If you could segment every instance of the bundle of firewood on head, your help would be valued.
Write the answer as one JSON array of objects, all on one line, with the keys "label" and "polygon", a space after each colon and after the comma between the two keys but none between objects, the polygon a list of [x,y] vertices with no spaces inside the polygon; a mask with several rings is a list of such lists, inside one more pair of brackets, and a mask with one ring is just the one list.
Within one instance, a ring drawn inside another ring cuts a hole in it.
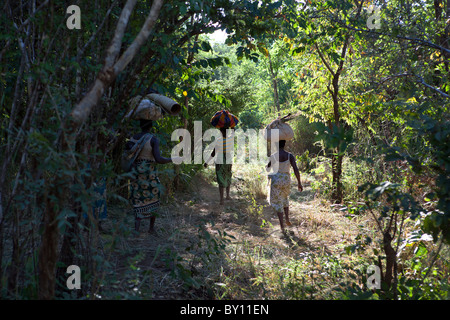
[{"label": "bundle of firewood on head", "polygon": [[264,132],[264,137],[267,141],[271,141],[277,138],[274,129],[278,129],[278,141],[283,140],[292,140],[294,137],[294,132],[291,126],[286,122],[293,119],[297,116],[293,115],[289,114],[283,117],[275,119],[266,126]]},{"label": "bundle of firewood on head", "polygon": [[152,92],[144,96],[136,96],[129,100],[130,107],[131,109],[125,117],[130,118],[130,117],[135,120],[158,120],[162,119],[166,115],[175,115],[179,114],[181,110],[181,106],[175,101],[163,95],[156,93]]}]

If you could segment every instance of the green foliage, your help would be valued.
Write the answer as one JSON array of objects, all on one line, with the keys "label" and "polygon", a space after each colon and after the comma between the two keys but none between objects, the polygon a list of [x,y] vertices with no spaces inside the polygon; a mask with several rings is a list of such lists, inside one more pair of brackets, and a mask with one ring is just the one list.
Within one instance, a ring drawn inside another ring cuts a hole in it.
[{"label": "green foliage", "polygon": [[300,171],[309,173],[311,169],[311,160],[309,156],[309,150],[307,150],[300,156],[296,156],[296,162],[298,163],[298,167]]},{"label": "green foliage", "polygon": [[441,233],[447,243],[449,243],[450,229],[449,214],[450,204],[448,194],[450,182],[448,173],[450,168],[449,159],[449,139],[448,120],[444,120],[436,119],[424,113],[423,109],[412,109],[407,123],[415,135],[423,137],[423,144],[419,145],[423,153],[409,154],[406,150],[396,147],[389,147],[385,149],[386,161],[395,161],[402,160],[407,162],[415,173],[433,172],[434,186],[427,197],[431,201],[435,201],[435,205],[431,211],[425,210],[427,217],[423,224],[424,231],[428,232],[433,235],[435,242]]},{"label": "green foliage", "polygon": [[[170,117],[156,123],[153,129],[160,140],[163,155],[168,156],[176,141],[171,141],[171,131],[184,126],[192,132],[193,121],[200,120],[207,129],[211,115],[220,108],[226,108],[239,116],[241,128],[260,129],[278,115],[274,86],[275,79],[281,112],[300,115],[292,122],[296,138],[288,146],[296,155],[301,169],[314,175],[313,188],[325,198],[331,198],[335,168],[331,165],[333,157],[343,157],[341,182],[350,219],[372,212],[379,223],[414,221],[422,234],[430,234],[435,244],[450,244],[450,161],[448,21],[448,3],[440,1],[422,3],[401,1],[381,2],[381,29],[367,30],[367,12],[358,10],[353,1],[200,1],[165,1],[156,27],[136,57],[108,88],[86,122],[72,129],[68,115],[92,85],[103,65],[105,53],[113,38],[122,3],[101,0],[96,2],[79,1],[82,13],[82,30],[66,29],[66,1],[51,1],[40,7],[7,1],[0,15],[1,34],[0,39],[0,197],[0,295],[6,298],[40,298],[38,276],[47,274],[38,268],[41,251],[51,255],[49,265],[57,262],[56,296],[64,298],[137,298],[153,291],[146,281],[153,275],[139,269],[142,256],[137,254],[128,260],[123,282],[112,275],[114,267],[105,252],[99,250],[95,224],[83,226],[82,218],[97,198],[93,183],[106,178],[109,201],[127,207],[127,175],[118,171],[118,160],[126,137],[139,130],[137,124],[124,120],[130,98],[154,88],[185,106],[180,117]],[[254,285],[264,291],[275,283],[280,297],[307,298],[321,296],[329,298],[391,298],[395,295],[369,294],[353,283],[345,287],[342,295],[326,294],[326,281],[334,282],[345,271],[339,261],[325,256],[316,258],[330,267],[336,277],[317,279],[309,274],[309,270],[323,271],[311,260],[305,265],[289,260],[287,269],[274,268],[274,278],[265,280],[263,271],[255,276]],[[403,299],[444,299],[449,286],[444,280],[448,266],[440,256],[438,266],[425,263],[433,251],[423,242],[415,242],[414,257],[402,261],[407,271],[397,276],[397,297]],[[164,251],[174,276],[188,287],[199,287],[202,282],[199,276],[213,260],[222,256],[230,236],[219,230],[215,236],[202,225],[195,236],[196,240],[189,249],[193,256],[188,265],[177,250]],[[175,167],[169,164],[161,173],[170,199],[176,179],[186,191],[193,176],[203,168],[199,165]],[[59,275],[69,263],[83,263],[86,285],[79,296],[65,292]],[[121,44],[124,50],[136,37],[151,7],[151,2],[138,1]],[[256,218],[262,215],[257,201],[264,193],[261,189],[262,177],[248,183],[249,209]],[[361,235],[347,250],[355,254],[380,242],[377,238]],[[226,43],[212,46],[206,35],[220,28],[228,32]],[[56,253],[42,240],[54,224],[54,236],[59,239]],[[130,234],[126,220],[122,217],[116,231],[122,237]],[[117,250],[118,235],[109,240],[110,250]],[[406,240],[400,231],[396,238],[398,245]],[[284,275],[287,282],[273,280]]]},{"label": "green foliage", "polygon": [[403,300],[444,300],[448,299],[449,291],[449,285],[447,280],[446,282],[446,271],[449,267],[448,260],[444,258],[443,261],[443,265],[438,267],[429,263],[431,254],[443,254],[440,252],[430,252],[429,247],[420,237],[418,241],[410,242],[409,245],[414,247],[413,256],[404,262],[403,271],[399,278],[399,284],[398,288],[400,297]]}]

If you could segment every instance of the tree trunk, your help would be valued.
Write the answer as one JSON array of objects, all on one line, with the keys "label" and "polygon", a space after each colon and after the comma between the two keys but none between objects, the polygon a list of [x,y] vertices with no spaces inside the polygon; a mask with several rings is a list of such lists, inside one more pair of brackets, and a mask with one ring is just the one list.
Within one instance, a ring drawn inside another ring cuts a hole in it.
[{"label": "tree trunk", "polygon": [[39,281],[38,298],[41,300],[49,300],[54,298],[55,292],[55,272],[57,257],[58,237],[59,233],[57,221],[57,217],[58,215],[55,209],[56,204],[51,201],[49,196],[52,195],[58,199],[59,195],[55,187],[51,189],[51,193],[45,199],[44,226],[44,232],[42,236],[41,244],[39,252],[39,260],[38,264],[39,268]]},{"label": "tree trunk", "polygon": [[67,267],[75,263],[74,258],[74,254],[76,250],[77,240],[77,236],[80,231],[78,227],[79,218],[78,214],[79,214],[78,210],[74,210],[77,216],[68,218],[67,221],[70,226],[66,226],[66,229],[64,235],[60,252],[59,257],[60,266],[57,268],[56,277],[61,283],[65,283],[64,279],[65,279]]},{"label": "tree trunk", "polygon": [[19,244],[20,234],[20,230],[18,218],[18,212],[14,212],[13,217],[13,229],[12,242],[13,246],[12,251],[12,259],[11,263],[9,267],[8,278],[8,291],[12,296],[17,298],[17,290],[18,280],[20,265],[20,248]]},{"label": "tree trunk", "polygon": [[[332,198],[335,204],[342,203],[343,199],[343,194],[341,178],[342,174],[342,164],[343,156],[338,154],[332,156],[332,179],[333,177],[332,183],[333,187]],[[339,153],[339,148],[337,148],[337,152]]]},{"label": "tree trunk", "polygon": [[[4,232],[3,231],[3,221],[4,223],[3,216],[3,208],[2,204],[3,202],[2,191],[0,188],[0,279],[2,279],[3,277],[3,250],[4,252],[3,236]],[[3,282],[0,280],[0,292],[2,292],[3,288]]]},{"label": "tree trunk", "polygon": [[274,73],[271,57],[269,52],[268,54],[269,68],[269,69],[272,81],[274,94],[274,100],[277,113],[278,111],[278,116],[281,116],[281,110],[279,100],[278,89],[277,78],[277,74]]},{"label": "tree trunk", "polygon": [[[335,71],[333,69],[331,65],[327,60],[319,48],[317,44],[314,45],[320,58],[331,75],[332,79],[331,83],[332,87],[328,86],[326,87],[331,96],[333,103],[333,119],[328,119],[328,126],[332,134],[334,129],[332,125],[334,122],[335,128],[339,129],[341,125],[339,98],[339,86],[340,76],[344,68],[344,65],[351,40],[351,35],[350,33],[346,35],[343,43],[337,67]],[[342,185],[341,181],[342,169],[342,162],[343,158],[342,151],[339,146],[334,148],[332,159],[332,174],[333,178],[332,185],[332,201],[335,203],[341,203],[343,199]],[[357,12],[355,18],[356,20],[358,18],[361,12],[364,1],[361,1],[357,6]]]},{"label": "tree trunk", "polygon": [[383,248],[386,255],[386,266],[383,280],[386,285],[387,288],[390,289],[394,278],[394,268],[396,264],[396,253],[391,244],[392,238],[388,229],[383,235]]},{"label": "tree trunk", "polygon": [[[186,130],[188,126],[189,108],[189,98],[187,94],[184,98],[184,106],[186,110],[186,116],[182,118],[183,122],[183,126]],[[175,168],[174,186],[174,190],[178,190],[180,185],[180,167],[178,164]],[[190,66],[194,58],[194,53],[192,50],[188,55],[187,61],[187,65]],[[199,35],[196,35],[194,41],[194,46],[198,39]]]}]

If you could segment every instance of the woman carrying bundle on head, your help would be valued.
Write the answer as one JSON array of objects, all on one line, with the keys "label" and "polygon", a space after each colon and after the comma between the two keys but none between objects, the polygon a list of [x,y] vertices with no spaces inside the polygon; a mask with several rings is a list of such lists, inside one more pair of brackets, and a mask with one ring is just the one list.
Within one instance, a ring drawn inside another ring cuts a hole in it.
[{"label": "woman carrying bundle on head", "polygon": [[279,219],[281,230],[285,233],[285,226],[283,216],[283,213],[287,227],[292,225],[289,218],[289,201],[291,180],[290,167],[292,167],[298,183],[297,187],[300,192],[304,189],[301,183],[299,170],[296,164],[294,155],[286,151],[285,148],[286,140],[289,140],[293,138],[293,132],[289,125],[279,120],[274,120],[266,129],[266,139],[271,141],[271,135],[269,130],[278,129],[279,135],[278,151],[272,154],[269,162],[267,166],[267,170],[272,170],[272,173],[268,175],[270,188],[269,193],[269,203],[276,213]]},{"label": "woman carrying bundle on head", "polygon": [[[215,167],[217,182],[219,186],[220,205],[224,205],[224,190],[226,190],[226,199],[231,201],[230,193],[232,174],[232,165],[233,159],[232,159],[234,144],[234,133],[228,136],[227,135],[227,131],[232,131],[239,121],[238,118],[226,110],[216,112],[216,113],[211,120],[211,124],[220,130],[222,138],[216,148],[212,152],[210,158],[205,162],[204,166],[206,167],[211,159],[216,156],[216,160]],[[219,156],[221,160],[218,160]],[[217,157],[216,154],[216,149],[217,151]]]},{"label": "woman carrying bundle on head", "polygon": [[145,136],[147,140],[144,144],[141,151],[132,165],[133,178],[131,182],[130,195],[130,199],[135,217],[135,229],[138,233],[142,219],[150,219],[148,232],[153,234],[156,216],[159,212],[161,191],[162,191],[162,185],[158,177],[156,164],[165,164],[173,162],[171,158],[166,158],[161,156],[159,148],[159,142],[158,138],[150,134],[150,130],[152,127],[152,120],[140,120],[141,132],[133,136],[127,144],[126,148],[130,147],[135,143]]},{"label": "woman carrying bundle on head", "polygon": [[133,207],[133,212],[135,216],[135,229],[138,233],[142,219],[150,219],[148,233],[154,233],[154,224],[160,208],[160,198],[162,189],[162,185],[158,177],[157,168],[156,164],[165,164],[173,162],[173,158],[166,158],[161,156],[158,138],[150,133],[152,126],[152,120],[160,120],[163,116],[163,111],[152,101],[148,99],[144,99],[140,98],[132,100],[132,104],[140,101],[139,105],[132,110],[129,115],[134,115],[133,118],[140,121],[141,132],[136,134],[125,144],[125,151],[133,150],[133,154],[128,154],[127,159],[133,158],[132,163],[126,171],[131,171],[133,176],[130,187],[130,201]]}]

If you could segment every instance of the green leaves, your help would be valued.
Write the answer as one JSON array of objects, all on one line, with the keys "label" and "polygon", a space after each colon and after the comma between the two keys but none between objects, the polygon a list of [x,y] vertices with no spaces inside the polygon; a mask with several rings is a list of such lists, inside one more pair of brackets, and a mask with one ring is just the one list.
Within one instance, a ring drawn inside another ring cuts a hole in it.
[{"label": "green leaves", "polygon": [[423,222],[422,228],[425,232],[429,233],[433,236],[433,240],[436,242],[441,234],[446,244],[447,243],[450,243],[450,221],[449,214],[439,211],[431,211],[433,212],[428,212]]},{"label": "green leaves", "polygon": [[220,66],[224,66],[230,63],[228,58],[220,57],[213,57],[211,58],[206,58],[200,59],[193,63],[193,66],[199,68],[209,68],[207,67],[214,69]]},{"label": "green leaves", "polygon": [[356,243],[351,245],[347,246],[344,248],[347,254],[352,254],[356,252],[360,252],[366,249],[372,242],[372,238],[368,236],[363,236],[362,234],[358,234],[356,238],[355,237]]},{"label": "green leaves", "polygon": [[[352,144],[353,140],[353,130],[349,129],[345,129],[343,125],[339,126],[333,124],[331,129],[323,123],[317,125],[321,128],[318,135],[317,139],[323,141],[325,146],[328,150],[336,155],[341,156],[345,154],[348,147]],[[338,154],[335,150],[339,150]]]},{"label": "green leaves", "polygon": [[257,61],[258,63],[258,57],[259,57],[258,53],[254,52],[252,52],[250,48],[242,46],[238,46],[236,50],[236,53],[238,61],[243,59],[244,57],[251,60],[256,63]]}]

